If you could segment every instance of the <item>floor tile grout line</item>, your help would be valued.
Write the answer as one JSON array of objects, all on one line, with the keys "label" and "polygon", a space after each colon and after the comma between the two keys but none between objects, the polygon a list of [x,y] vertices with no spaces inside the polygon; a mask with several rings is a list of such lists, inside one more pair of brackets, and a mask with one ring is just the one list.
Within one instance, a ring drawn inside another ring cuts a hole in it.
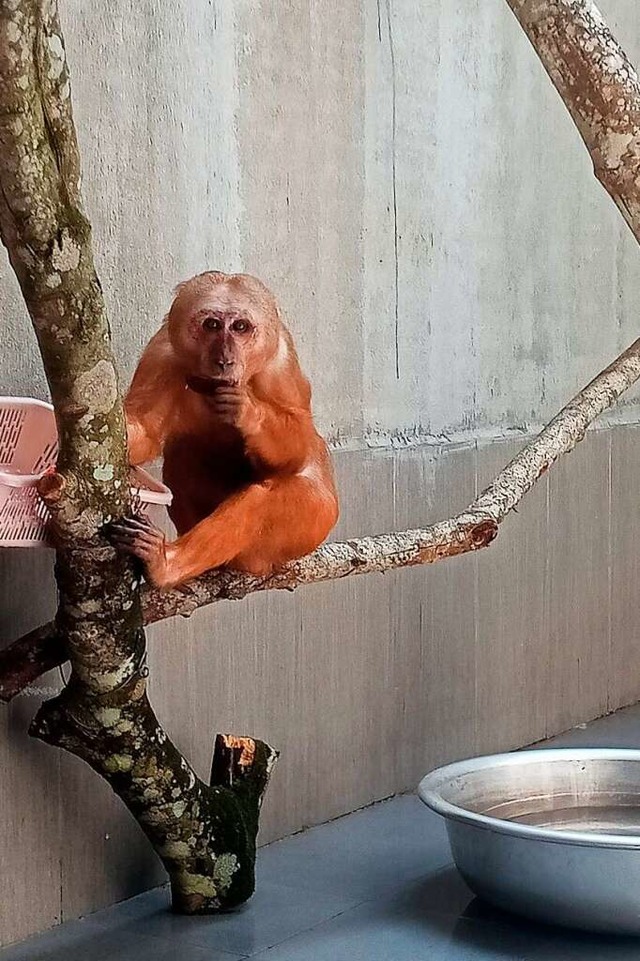
[{"label": "floor tile grout line", "polygon": [[[399,893],[394,897],[388,897],[383,894],[356,902],[333,915],[323,919],[268,946],[263,947],[250,954],[247,958],[255,958],[262,953],[283,945],[299,936],[307,934],[327,924],[333,923],[337,919],[368,904],[374,904],[378,901],[385,900],[388,904],[407,895]],[[451,868],[456,869],[452,860],[436,868],[432,873],[436,876]],[[426,875],[421,874],[405,880],[402,885],[407,886],[416,883]],[[439,911],[436,916],[450,918],[456,914]]]}]

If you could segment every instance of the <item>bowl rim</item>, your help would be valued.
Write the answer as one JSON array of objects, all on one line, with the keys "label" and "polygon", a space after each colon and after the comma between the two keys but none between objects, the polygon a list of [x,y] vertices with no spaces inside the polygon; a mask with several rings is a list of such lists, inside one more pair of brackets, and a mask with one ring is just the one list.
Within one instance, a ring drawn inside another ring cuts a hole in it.
[{"label": "bowl rim", "polygon": [[[611,834],[574,831],[561,831],[503,820],[489,815],[476,813],[444,799],[441,793],[442,787],[451,780],[462,775],[493,768],[539,763],[543,756],[547,762],[598,760],[615,760],[640,762],[640,750],[608,748],[542,748],[482,756],[459,761],[434,769],[421,780],[418,786],[418,795],[425,805],[446,819],[463,823],[480,829],[514,837],[551,843],[603,848],[640,849],[640,835]],[[639,776],[639,799],[640,795],[640,780]]]}]

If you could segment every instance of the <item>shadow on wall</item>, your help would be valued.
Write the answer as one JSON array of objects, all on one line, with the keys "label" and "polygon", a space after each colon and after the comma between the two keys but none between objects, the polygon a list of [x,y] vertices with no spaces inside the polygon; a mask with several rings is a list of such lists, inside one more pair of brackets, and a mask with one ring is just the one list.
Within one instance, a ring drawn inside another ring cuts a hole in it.
[{"label": "shadow on wall", "polygon": [[[106,785],[83,762],[29,737],[28,727],[42,700],[55,696],[63,684],[57,669],[43,676],[8,705],[0,705],[0,811],[4,813],[6,831],[3,841],[0,837],[0,859],[5,867],[0,874],[0,943],[22,939],[35,930],[43,930],[61,921],[132,895],[165,879],[141,832]],[[0,647],[6,646],[23,633],[52,618],[56,605],[56,591],[53,571],[54,553],[49,549],[0,549]],[[22,899],[15,892],[29,892],[29,908],[15,910]]]},{"label": "shadow on wall", "polygon": [[[60,688],[58,674],[51,671],[7,706],[0,703],[0,809],[3,813],[6,836],[2,849],[3,872],[0,878],[0,941],[20,938],[37,928],[43,929],[57,922],[60,914],[59,783],[59,753],[31,739],[27,733],[29,724],[43,698],[51,696]],[[55,590],[53,574],[53,551],[44,549],[1,549],[0,557],[0,647],[5,647],[20,635],[50,618],[55,609]],[[12,897],[12,890],[28,892],[36,905],[35,918],[26,916],[31,912],[18,909]]]},{"label": "shadow on wall", "polygon": [[[56,592],[53,570],[54,552],[48,549],[6,549],[0,549],[0,648],[4,648],[19,636],[50,619],[55,612]],[[41,701],[56,694],[60,686],[57,671],[41,677],[33,686],[28,688],[9,706],[0,706],[10,748],[16,741],[23,742],[30,722]]]},{"label": "shadow on wall", "polygon": [[54,554],[53,550],[42,548],[0,548],[0,646],[4,646],[18,636],[50,618],[55,610],[56,592],[53,572]]}]

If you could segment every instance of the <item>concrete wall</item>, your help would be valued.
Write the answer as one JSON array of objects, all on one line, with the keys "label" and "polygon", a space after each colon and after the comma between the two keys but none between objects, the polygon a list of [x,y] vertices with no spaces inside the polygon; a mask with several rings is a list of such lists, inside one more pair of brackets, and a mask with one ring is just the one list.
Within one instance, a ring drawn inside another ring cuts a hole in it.
[{"label": "concrete wall", "polygon": [[[205,267],[254,271],[274,287],[284,306],[314,388],[317,419],[333,444],[344,505],[338,537],[428,523],[464,506],[535,427],[637,335],[638,250],[609,200],[592,178],[587,153],[504,0],[331,0],[275,4],[262,0],[177,0],[172,4],[65,0],[62,5],[85,173],[85,193],[124,379],[167,306],[175,282]],[[518,746],[640,697],[634,629],[638,578],[636,500],[640,461],[638,393],[538,486],[489,551],[425,569],[309,587],[295,596],[266,595],[200,612],[190,622],[166,623],[150,630],[151,696],[170,733],[204,776],[217,729],[259,734],[284,751],[264,809],[263,842],[414,785],[427,768],[455,756]],[[102,783],[76,760],[28,739],[25,730],[41,696],[58,687],[53,675],[0,714],[0,864],[0,940],[10,941],[137,891],[162,876],[143,839]],[[7,641],[47,617],[54,604],[48,553],[3,551],[1,635]],[[2,392],[47,395],[15,281],[0,263],[0,308],[3,318]],[[634,58],[640,54],[640,10],[634,0],[601,0],[601,7]]]}]

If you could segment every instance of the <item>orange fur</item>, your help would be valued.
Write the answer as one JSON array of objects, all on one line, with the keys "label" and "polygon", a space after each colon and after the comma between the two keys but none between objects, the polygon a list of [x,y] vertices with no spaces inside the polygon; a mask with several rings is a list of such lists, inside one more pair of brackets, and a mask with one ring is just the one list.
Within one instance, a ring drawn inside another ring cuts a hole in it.
[{"label": "orange fur", "polygon": [[209,569],[225,565],[259,575],[314,549],[328,534],[338,518],[338,507],[332,468],[326,444],[315,430],[310,409],[311,391],[300,367],[291,335],[283,325],[273,295],[254,277],[207,272],[180,284],[168,316],[143,353],[125,402],[131,463],[138,464],[164,455],[164,479],[175,495],[170,514],[180,536],[170,543],[148,525],[120,529],[119,544],[144,560],[149,579],[160,587],[172,587]]}]

